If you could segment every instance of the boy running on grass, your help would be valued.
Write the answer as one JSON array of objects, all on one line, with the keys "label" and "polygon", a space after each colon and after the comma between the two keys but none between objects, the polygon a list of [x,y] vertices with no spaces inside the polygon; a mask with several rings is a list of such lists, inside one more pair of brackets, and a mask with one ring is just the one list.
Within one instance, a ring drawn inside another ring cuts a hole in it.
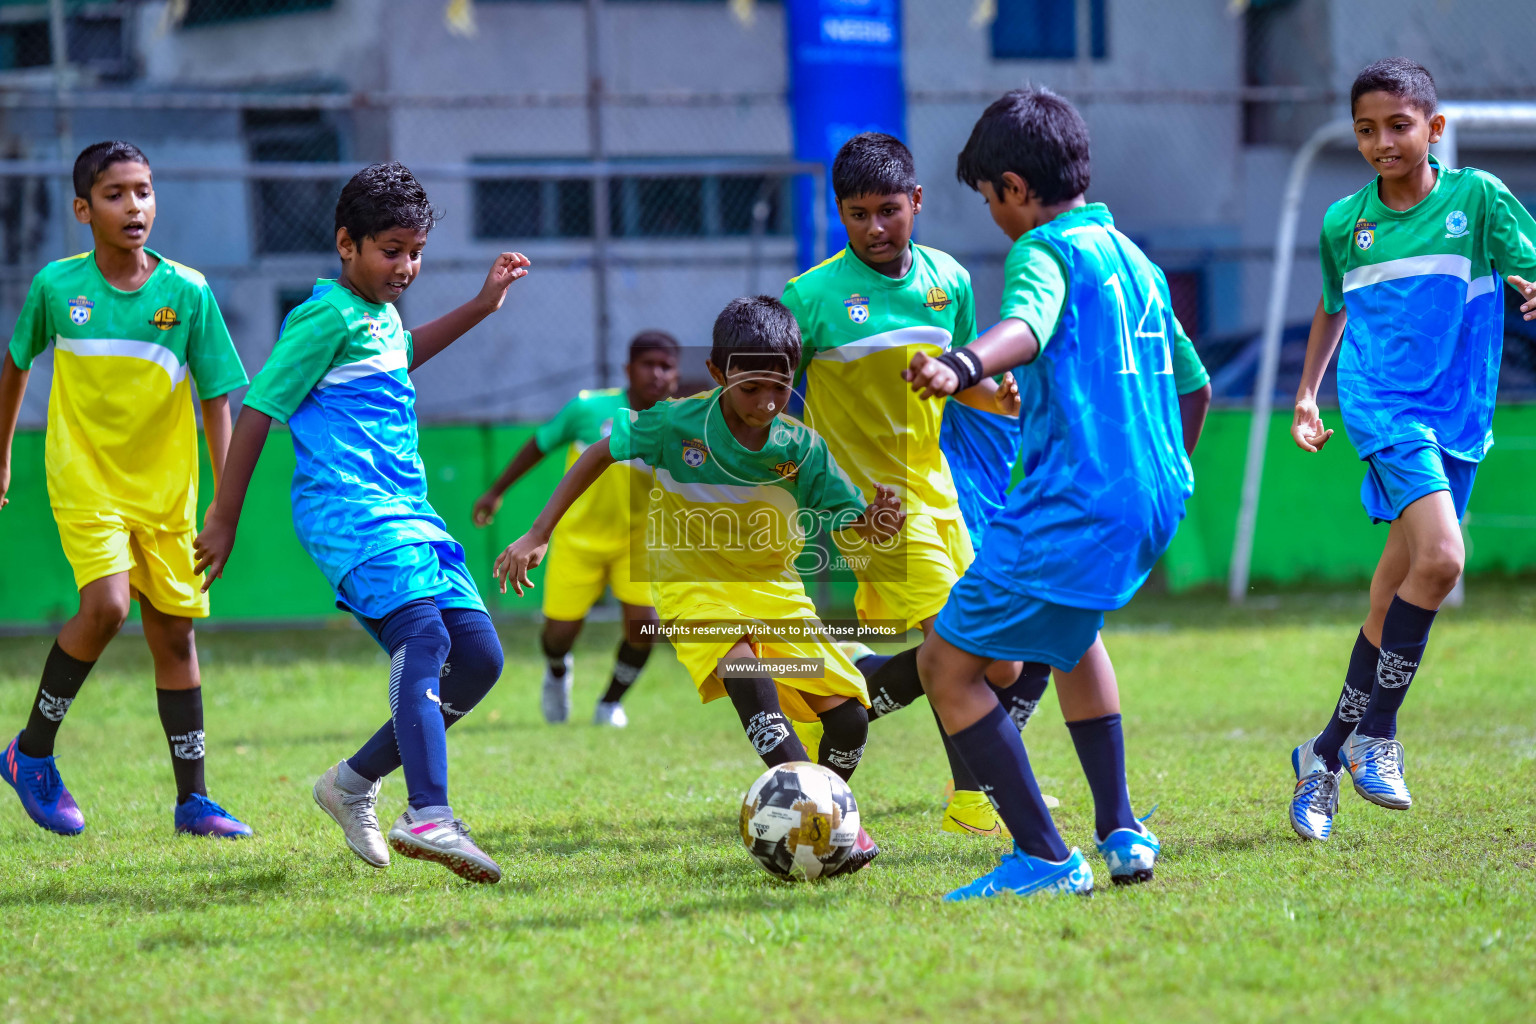
[{"label": "boy running on grass", "polygon": [[[563,723],[569,718],[574,679],[572,649],[587,615],[608,585],[621,605],[625,629],[608,687],[596,703],[593,724],[624,728],[628,719],[621,702],[650,656],[651,643],[640,638],[644,625],[657,622],[647,573],[631,574],[631,548],[643,550],[643,541],[635,544],[635,531],[644,531],[648,475],[642,466],[615,465],[566,514],[552,540],[552,552],[546,566],[541,644],[547,662],[541,694],[542,713],[549,723]],[[537,430],[473,507],[475,525],[489,525],[501,504],[503,494],[547,454],[565,446],[567,470],[587,447],[610,434],[615,415],[625,408],[641,412],[676,393],[678,378],[678,342],[670,334],[654,330],[641,332],[630,342],[626,389],[583,390]],[[636,473],[646,474],[646,480],[634,479]]]},{"label": "boy running on grass", "polygon": [[197,429],[190,395],[196,385],[216,488],[221,480],[230,433],[227,393],[248,381],[205,277],[146,248],[157,210],[152,173],[143,153],[128,141],[96,143],[82,151],[74,164],[74,217],[91,228],[93,251],[51,263],[34,277],[0,371],[0,508],[7,503],[12,439],[31,364],[52,342],[55,352],[46,444],[48,492],[64,549],[80,592],[80,609],[63,627],[45,662],[41,683],[26,726],[7,747],[0,769],[34,823],[67,836],[83,831],[85,819],[54,765],[55,734],[91,669],[125,622],[134,599],[140,606],[145,638],[153,657],[159,714],[169,742],[177,791],[175,831],[235,838],[252,831],[208,798],[204,777],[204,718],[192,620],[210,613],[194,569],[193,543],[199,481]]},{"label": "boy running on grass", "polygon": [[1009,92],[983,112],[957,162],[957,177],[983,194],[995,223],[1015,242],[1008,259],[1002,321],[971,345],[936,358],[917,353],[905,376],[923,397],[951,395],[1012,367],[1021,393],[1021,425],[1027,474],[990,522],[981,555],[956,585],[918,656],[923,685],[952,740],[1013,835],[1015,848],[994,871],[950,895],[950,899],[1052,890],[1090,892],[1094,875],[1080,852],[1065,847],[1035,784],[1021,736],[983,674],[991,660],[1044,662],[1067,674],[1060,683],[1063,709],[1096,803],[1096,843],[1116,882],[1149,879],[1160,845],[1129,810],[1116,684],[1098,639],[1104,611],[1122,606],[1135,594],[1176,531],[1194,480],[1185,448],[1197,434],[1209,395],[1203,386],[1179,396],[1174,353],[1184,332],[1172,312],[1165,276],[1115,225],[1103,204],[1088,204],[1089,142],[1086,126],[1071,104],[1043,88]]},{"label": "boy running on grass", "polygon": [[[809,526],[828,518],[832,530],[849,530],[869,539],[887,539],[902,528],[899,500],[883,485],[868,506],[815,431],[783,415],[801,353],[800,333],[791,313],[772,296],[733,299],[716,320],[708,369],[718,388],[616,419],[610,436],[587,448],[563,479],[528,533],[508,547],[496,561],[496,574],[521,594],[563,514],[613,463],[637,458],[655,472],[649,543],[654,597],[662,623],[717,626],[720,639],[674,637],[674,648],[705,702],[729,696],[752,745],[767,766],[807,760],[807,752],[789,722],[820,722],[824,730],[817,761],[848,780],[860,761],[868,729],[868,699],[862,675],[832,641],[815,638],[821,626],[795,567]],[[729,674],[728,662],[780,658],[818,658],[824,661],[824,677],[793,678]],[[862,828],[844,872],[859,870],[879,853]],[[775,622],[806,626],[811,638],[775,637]]]},{"label": "boy running on grass", "polygon": [[399,162],[368,166],[346,183],[337,202],[335,226],[341,278],[317,281],[312,296],[287,316],[273,351],[248,393],[231,442],[227,479],[197,539],[198,571],[207,571],[205,589],[221,576],[230,556],[246,491],[273,420],[287,423],[294,443],[293,520],[300,541],[334,588],[338,607],[352,612],[392,659],[389,682],[390,719],[352,756],[327,770],[314,787],[314,799],[342,828],[348,847],[373,867],[386,867],[390,858],[374,812],[382,777],[403,765],[410,802],[388,833],[388,845],[404,856],[434,861],[473,882],[500,881],[500,867],[475,845],[448,802],[446,728],[474,708],[500,676],[504,654],[458,545],[428,501],[410,373],[501,307],[509,284],[526,274],[529,261],[519,253],[503,253],[496,259],[479,294],[463,306],[408,332],[393,304],[415,279],[435,213],[417,179]]},{"label": "boy running on grass", "polygon": [[[894,136],[865,132],[844,143],[832,165],[832,181],[841,220],[850,238],[846,249],[786,284],[782,301],[796,314],[804,344],[800,369],[806,374],[806,418],[864,494],[873,496],[878,481],[893,482],[908,514],[904,528],[891,545],[864,546],[859,560],[850,560],[859,582],[854,605],[862,620],[890,619],[927,632],[954,584],[974,558],[957,491],[939,441],[942,404],[917,400],[898,376],[916,351],[936,355],[975,339],[974,299],[968,272],[946,253],[910,242],[923,197],[909,149]],[[872,697],[871,718],[882,717],[921,698],[922,693],[915,668],[916,648],[888,657],[864,649],[854,651]],[[1000,835],[998,817],[946,739],[953,786],[941,824],[942,830],[964,834]],[[1003,663],[988,670],[1003,700],[1010,703],[1032,685],[1016,664]],[[989,405],[991,392],[976,392],[969,400]]]},{"label": "boy running on grass", "polygon": [[[1367,466],[1361,499],[1371,520],[1391,524],[1370,588],[1370,609],[1349,661],[1342,692],[1325,730],[1292,751],[1296,780],[1288,820],[1302,838],[1328,840],[1337,808],[1340,773],[1347,770],[1359,795],[1383,808],[1406,809],[1413,803],[1403,777],[1403,748],[1395,738],[1397,714],[1422,658],[1435,613],[1463,571],[1464,549],[1460,528],[1479,463],[1494,443],[1491,432],[1503,335],[1499,274],[1528,300],[1536,299],[1536,222],[1496,177],[1477,169],[1445,169],[1427,151],[1445,129],[1433,80],[1425,68],[1404,58],[1389,58],[1366,67],[1352,84],[1351,101],[1358,150],[1378,174],[1363,190],[1329,207],[1320,240],[1324,290],[1313,323],[1294,413],[1293,439],[1305,452],[1320,451],[1334,431],[1323,426],[1315,395],[1327,366],[1343,338],[1338,371],[1339,408],[1351,442]],[[1536,300],[1522,304],[1527,321],[1536,316]]]}]

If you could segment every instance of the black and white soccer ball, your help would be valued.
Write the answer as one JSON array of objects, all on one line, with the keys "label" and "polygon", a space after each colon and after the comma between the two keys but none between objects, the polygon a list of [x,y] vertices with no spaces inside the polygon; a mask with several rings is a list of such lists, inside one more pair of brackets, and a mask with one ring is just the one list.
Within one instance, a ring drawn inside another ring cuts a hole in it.
[{"label": "black and white soccer ball", "polygon": [[740,834],[749,853],[767,872],[783,880],[796,881],[825,877],[840,867],[851,853],[861,825],[854,796],[846,782],[829,769],[809,762],[791,762],[769,769],[754,782],[745,795],[740,816]]}]

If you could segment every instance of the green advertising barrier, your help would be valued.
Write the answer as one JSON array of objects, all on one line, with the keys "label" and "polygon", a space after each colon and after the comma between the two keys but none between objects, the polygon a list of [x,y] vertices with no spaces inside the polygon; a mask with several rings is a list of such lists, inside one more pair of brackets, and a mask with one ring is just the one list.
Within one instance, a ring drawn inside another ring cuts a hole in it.
[{"label": "green advertising barrier", "polygon": [[[1368,580],[1385,539],[1385,527],[1370,525],[1358,501],[1363,468],[1341,431],[1319,455],[1304,454],[1289,441],[1289,413],[1272,419],[1251,575],[1258,584],[1363,583]],[[496,554],[530,524],[562,473],[564,459],[557,452],[511,489],[494,524],[477,530],[470,520],[471,503],[532,433],[530,425],[423,427],[420,446],[433,503],[467,552],[469,564],[493,612],[537,614],[543,568],[531,574],[537,588],[522,597],[499,594],[489,575]],[[213,613],[218,622],[268,622],[338,616],[329,587],[297,543],[291,523],[288,489],[294,464],[287,432],[274,429],[251,485],[234,554],[223,577],[213,588]],[[47,503],[43,432],[27,431],[15,438],[10,504],[0,514],[0,624],[12,627],[46,627],[67,618],[77,607],[76,589]],[[1501,406],[1495,419],[1496,446],[1479,473],[1467,521],[1469,573],[1536,571],[1536,406]],[[1186,519],[1159,570],[1171,591],[1224,584],[1230,559],[1249,422],[1247,412],[1221,409],[1211,415],[1195,457],[1197,486]],[[809,586],[813,597],[830,602],[829,612],[849,612],[853,588],[848,578],[835,578],[828,587]],[[203,481],[212,481],[205,459]],[[1324,418],[1338,426],[1336,412]]]}]

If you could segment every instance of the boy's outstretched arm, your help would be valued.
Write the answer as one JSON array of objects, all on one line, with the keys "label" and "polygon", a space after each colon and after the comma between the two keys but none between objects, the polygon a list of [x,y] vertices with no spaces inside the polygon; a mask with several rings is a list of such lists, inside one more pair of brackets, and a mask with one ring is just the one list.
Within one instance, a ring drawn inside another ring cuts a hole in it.
[{"label": "boy's outstretched arm", "polygon": [[204,592],[221,576],[234,544],[238,522],[251,478],[270,429],[272,418],[248,405],[242,409],[229,442],[223,477],[217,482],[214,501],[207,511],[203,529],[194,540],[195,573],[205,573]]},{"label": "boy's outstretched arm", "polygon": [[22,401],[30,374],[30,370],[21,370],[7,349],[0,367],[0,509],[8,503],[7,494],[11,479],[11,459],[12,445]]},{"label": "boy's outstretched arm", "polygon": [[1192,455],[1201,434],[1212,399],[1212,386],[1207,383],[1200,388],[1178,397],[1185,449],[1187,455]]},{"label": "boy's outstretched arm", "polygon": [[1017,383],[1011,371],[1003,373],[1001,382],[995,381],[990,377],[985,378],[974,387],[961,391],[954,396],[958,401],[977,409],[1016,418],[1021,412],[1021,399]]},{"label": "boy's outstretched arm", "polygon": [[413,360],[409,368],[414,371],[503,305],[507,289],[512,282],[526,275],[531,262],[522,253],[504,252],[497,257],[480,291],[475,298],[448,313],[411,330]]},{"label": "boy's outstretched arm", "polygon": [[586,449],[563,477],[543,509],[525,534],[508,546],[496,560],[493,573],[500,583],[501,592],[505,593],[509,580],[518,596],[532,586],[526,573],[542,561],[553,530],[570,506],[616,461],[611,452],[609,438],[604,438]]},{"label": "boy's outstretched arm", "polygon": [[1311,326],[1301,381],[1298,389],[1291,432],[1294,442],[1305,451],[1314,452],[1321,450],[1333,433],[1333,429],[1325,429],[1320,417],[1316,396],[1326,369],[1341,339],[1347,317],[1343,309],[1336,313],[1328,313],[1321,298]]},{"label": "boy's outstretched arm", "polygon": [[1004,319],[968,346],[950,351],[935,359],[921,352],[915,355],[908,369],[903,371],[903,377],[922,398],[944,397],[974,386],[983,379],[1016,366],[1032,362],[1040,352],[1040,345],[1032,330],[1020,319],[1010,317]]},{"label": "boy's outstretched arm", "polygon": [[223,477],[232,429],[227,394],[210,399],[202,400],[201,405],[204,432],[214,479],[214,488],[216,497],[219,484]]},{"label": "boy's outstretched arm", "polygon": [[542,460],[544,453],[539,449],[535,439],[531,438],[517,452],[507,466],[486,491],[474,504],[472,516],[476,526],[483,527],[491,523],[502,502],[502,497],[513,484]]}]

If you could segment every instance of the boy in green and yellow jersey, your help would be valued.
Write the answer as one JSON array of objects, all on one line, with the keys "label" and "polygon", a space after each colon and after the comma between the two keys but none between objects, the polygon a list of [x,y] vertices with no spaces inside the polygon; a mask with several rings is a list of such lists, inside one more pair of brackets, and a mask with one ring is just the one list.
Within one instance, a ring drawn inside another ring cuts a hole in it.
[{"label": "boy in green and yellow jersey", "polygon": [[[782,413],[791,394],[792,375],[800,357],[800,336],[793,315],[771,296],[733,299],[716,320],[708,369],[719,388],[616,419],[610,436],[589,447],[568,472],[531,528],[497,559],[496,575],[522,592],[565,511],[616,462],[638,458],[655,472],[646,543],[658,615],[673,632],[674,647],[705,702],[728,696],[755,751],[768,766],[809,759],[790,722],[819,722],[824,731],[816,760],[847,780],[860,762],[868,729],[868,699],[863,677],[839,647],[828,639],[796,569],[806,534],[827,519],[830,528],[874,541],[891,538],[902,526],[898,500],[890,488],[879,484],[868,504],[815,431]],[[879,853],[863,829],[843,872],[858,870]],[[805,679],[778,667],[786,659],[817,659],[820,675]]]},{"label": "boy in green and yellow jersey", "polygon": [[[806,418],[864,494],[870,496],[877,481],[894,484],[908,513],[904,530],[892,543],[844,553],[859,582],[855,603],[860,618],[896,620],[926,632],[974,556],[956,488],[940,443],[943,403],[919,401],[900,377],[916,352],[933,357],[970,343],[976,338],[974,299],[968,272],[948,254],[911,242],[914,218],[921,209],[922,193],[908,148],[889,134],[865,133],[848,140],[834,161],[831,179],[849,244],[843,251],[787,283],[782,300],[794,313],[802,331]],[[868,681],[873,719],[907,705],[922,695],[915,675],[915,648],[892,658],[867,653],[857,661]],[[942,826],[947,831],[996,835],[1002,831],[994,810],[972,781],[964,763],[945,741],[955,787]],[[1003,696],[1016,685],[1031,689],[1018,664],[1003,662],[988,672]],[[977,400],[984,406],[993,401],[989,393]]]},{"label": "boy in green and yellow jersey", "polygon": [[[635,530],[644,530],[648,474],[646,467],[626,464],[613,466],[564,516],[552,540],[553,549],[546,565],[541,643],[547,663],[540,697],[545,721],[558,724],[569,719],[574,678],[572,648],[588,614],[607,586],[621,605],[625,629],[609,684],[595,707],[593,724],[624,728],[628,719],[621,702],[648,659],[652,644],[643,638],[644,626],[657,622],[647,573],[632,574],[630,559]],[[641,412],[676,393],[678,379],[678,342],[668,333],[648,329],[636,335],[630,342],[626,389],[583,390],[537,430],[475,504],[472,517],[478,527],[490,524],[507,489],[549,454],[563,447],[567,471],[589,446],[610,435],[617,414],[626,408]],[[645,482],[634,479],[635,473],[645,474]]]},{"label": "boy in green and yellow jersey", "polygon": [[248,382],[211,290],[201,274],[145,248],[157,209],[151,171],[143,152],[128,142],[92,144],[79,155],[73,170],[75,219],[91,227],[93,251],[46,265],[34,278],[0,370],[0,507],[6,503],[12,437],[31,365],[51,343],[55,352],[46,441],[47,488],[61,540],[80,592],[80,611],[65,623],[45,662],[43,676],[27,725],[9,745],[0,769],[37,825],[63,835],[82,832],[85,819],[58,774],[53,755],[56,732],[91,668],[128,617],[130,601],[137,599],[154,664],[160,716],[169,742],[178,793],[175,831],[229,837],[249,836],[251,830],[208,798],[204,781],[204,720],[192,620],[210,614],[194,568],[193,544],[199,475],[192,385],[196,385],[216,484],[222,472],[231,430],[226,394]]}]

